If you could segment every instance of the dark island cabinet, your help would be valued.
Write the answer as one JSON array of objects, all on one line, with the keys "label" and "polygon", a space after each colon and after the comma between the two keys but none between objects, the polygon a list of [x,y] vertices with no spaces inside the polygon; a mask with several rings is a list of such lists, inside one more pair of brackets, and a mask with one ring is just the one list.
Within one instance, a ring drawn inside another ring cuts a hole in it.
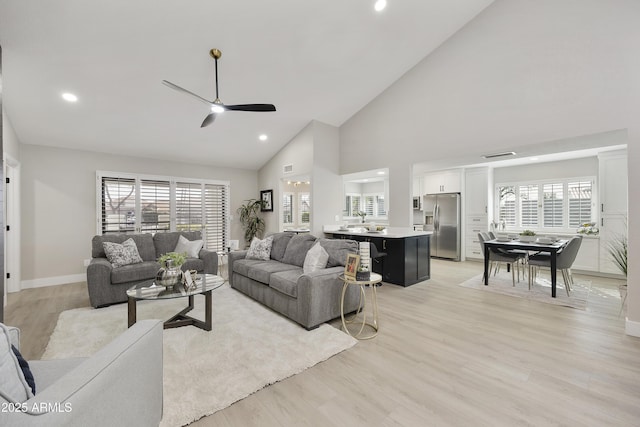
[{"label": "dark island cabinet", "polygon": [[379,263],[373,262],[373,271],[382,274],[383,281],[403,286],[408,286],[430,278],[430,235],[425,235],[393,238],[383,237],[375,237],[363,235],[339,234],[333,234],[333,238],[348,239],[359,241],[367,241],[375,245],[379,252],[383,252],[387,254]]}]

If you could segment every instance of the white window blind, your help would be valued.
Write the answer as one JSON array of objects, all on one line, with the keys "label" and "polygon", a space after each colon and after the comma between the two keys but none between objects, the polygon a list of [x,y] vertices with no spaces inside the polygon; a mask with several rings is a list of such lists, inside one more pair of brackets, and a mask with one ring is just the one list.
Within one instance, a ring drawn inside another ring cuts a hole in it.
[{"label": "white window blind", "polygon": [[563,227],[563,183],[551,183],[543,185],[543,209],[544,227],[553,228],[559,228]]},{"label": "white window blind", "polygon": [[136,183],[135,179],[114,177],[103,177],[101,181],[101,230],[102,234],[115,233],[131,233],[135,232],[136,192]]},{"label": "white window blind", "polygon": [[365,195],[364,198],[364,212],[365,212],[367,216],[374,216],[375,210],[375,197],[372,195]]},{"label": "white window blind", "polygon": [[506,226],[510,226],[512,227],[516,225],[516,203],[515,186],[502,186],[498,187],[499,201],[499,218]]},{"label": "white window blind", "polygon": [[283,224],[288,225],[293,224],[293,193],[283,193]]},{"label": "white window blind", "polygon": [[357,216],[357,214],[361,209],[361,195],[356,195],[350,194],[345,196],[345,208],[344,213],[343,211],[344,216],[352,217]]},{"label": "white window blind", "polygon": [[592,218],[592,182],[589,181],[568,182],[568,192],[567,190],[569,205],[569,227],[579,227],[581,224],[591,222]]},{"label": "white window blind", "polygon": [[202,185],[197,183],[176,182],[176,231],[194,231],[202,229],[203,221],[203,202]]},{"label": "white window blind", "polygon": [[383,195],[377,195],[376,198],[376,208],[377,210],[376,215],[380,217],[382,216],[386,216],[387,212],[386,211],[385,200]]},{"label": "white window blind", "polygon": [[141,232],[157,232],[170,230],[170,181],[146,180],[141,180],[140,185],[141,226]]},{"label": "white window blind", "polygon": [[229,207],[228,188],[226,185],[204,184],[204,191],[205,215],[205,226],[204,237],[207,249],[219,252],[226,250],[228,238],[227,215]]},{"label": "white window blind", "polygon": [[299,206],[300,224],[310,224],[310,193],[299,193]]},{"label": "white window blind", "polygon": [[523,227],[538,227],[538,194],[539,192],[538,185],[521,185],[518,190],[519,190],[521,225]]}]

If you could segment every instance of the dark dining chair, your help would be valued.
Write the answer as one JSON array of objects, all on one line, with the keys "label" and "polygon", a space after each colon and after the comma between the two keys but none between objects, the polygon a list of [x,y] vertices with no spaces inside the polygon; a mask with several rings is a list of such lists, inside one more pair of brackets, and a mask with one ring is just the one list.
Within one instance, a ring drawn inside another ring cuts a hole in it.
[{"label": "dark dining chair", "polygon": [[[570,295],[571,287],[573,280],[570,270],[577,256],[582,240],[582,236],[574,236],[567,244],[564,248],[557,253],[556,257],[556,270],[562,272],[566,292],[568,297]],[[541,254],[530,255],[528,260],[529,268],[529,289],[531,289],[532,284],[537,275],[537,268],[542,267],[551,268],[551,255],[539,253]]]},{"label": "dark dining chair", "polygon": [[490,265],[487,274],[491,275],[492,266],[494,270],[494,275],[497,274],[500,262],[506,264],[511,267],[513,287],[516,282],[515,280],[516,268],[518,271],[518,281],[520,277],[520,262],[525,259],[525,254],[518,252],[511,253],[511,252],[492,249],[485,246],[485,241],[492,240],[487,233],[480,232],[478,235],[479,241],[484,254],[489,249],[489,259]]}]

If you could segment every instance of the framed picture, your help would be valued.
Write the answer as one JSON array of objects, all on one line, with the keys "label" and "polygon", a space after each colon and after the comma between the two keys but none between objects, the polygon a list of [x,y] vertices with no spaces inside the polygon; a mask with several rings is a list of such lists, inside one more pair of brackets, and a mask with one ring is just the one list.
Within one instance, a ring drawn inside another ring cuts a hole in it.
[{"label": "framed picture", "polygon": [[262,202],[261,212],[272,212],[273,210],[273,190],[264,190],[260,191],[260,199]]},{"label": "framed picture", "polygon": [[358,266],[360,258],[359,254],[353,254],[349,253],[351,254],[347,254],[347,259],[346,261],[344,275],[346,279],[356,280],[356,273],[358,269]]}]

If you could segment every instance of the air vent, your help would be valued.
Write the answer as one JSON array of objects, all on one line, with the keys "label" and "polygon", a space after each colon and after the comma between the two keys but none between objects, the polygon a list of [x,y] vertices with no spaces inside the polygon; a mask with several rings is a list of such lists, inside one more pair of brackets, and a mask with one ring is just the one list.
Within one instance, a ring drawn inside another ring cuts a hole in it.
[{"label": "air vent", "polygon": [[490,159],[502,157],[512,156],[516,155],[516,153],[511,151],[508,152],[496,153],[484,155],[482,157],[486,159]]},{"label": "air vent", "polygon": [[293,164],[283,165],[283,172],[284,174],[288,174],[293,172]]}]

